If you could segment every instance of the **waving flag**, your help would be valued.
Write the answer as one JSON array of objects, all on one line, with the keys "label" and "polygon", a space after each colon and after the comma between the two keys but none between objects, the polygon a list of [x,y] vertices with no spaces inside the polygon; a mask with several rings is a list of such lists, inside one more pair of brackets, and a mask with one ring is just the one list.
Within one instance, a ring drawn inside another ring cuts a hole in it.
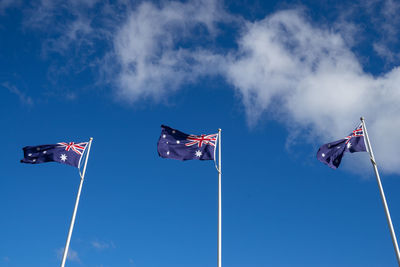
[{"label": "waving flag", "polygon": [[34,146],[28,146],[23,148],[24,153],[24,157],[21,161],[21,163],[26,163],[35,164],[47,162],[52,162],[52,161],[70,165],[79,168],[81,159],[84,152],[88,143],[89,142],[76,143],[72,142],[66,143],[62,142],[62,143]]},{"label": "waving flag", "polygon": [[338,168],[341,162],[341,160],[345,152],[350,152],[350,153],[367,151],[366,148],[364,138],[364,133],[363,128],[361,123],[354,131],[344,138],[333,142],[322,145],[319,149],[317,153],[317,159],[326,164],[330,167],[334,169]]},{"label": "waving flag", "polygon": [[190,135],[169,127],[167,126],[161,125],[162,131],[157,145],[159,157],[168,158],[182,160],[191,160],[195,159],[202,160],[214,160],[214,153],[216,145],[218,134],[214,134]]}]

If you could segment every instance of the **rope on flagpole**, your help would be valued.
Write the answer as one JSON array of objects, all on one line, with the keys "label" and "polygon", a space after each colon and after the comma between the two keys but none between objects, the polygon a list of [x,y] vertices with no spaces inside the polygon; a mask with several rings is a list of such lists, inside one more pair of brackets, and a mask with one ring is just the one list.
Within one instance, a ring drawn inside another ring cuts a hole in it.
[{"label": "rope on flagpole", "polygon": [[85,148],[83,152],[82,151],[82,155],[85,155],[85,152],[88,151],[85,157],[85,163],[83,173],[82,175],[81,170],[80,168],[81,166],[81,160],[80,158],[78,167],[79,173],[80,176],[82,180],[83,179],[85,170],[86,170],[86,165],[89,152],[90,148],[89,146],[90,146],[93,139],[94,138],[90,138],[90,140],[87,146],[85,146]]},{"label": "rope on flagpole", "polygon": [[219,147],[218,143],[220,138],[220,130],[222,129],[219,129],[219,131],[217,135],[217,139],[215,144],[214,155],[214,161],[215,167],[218,173],[220,173],[221,172],[217,164],[216,159],[216,154],[217,146]]}]

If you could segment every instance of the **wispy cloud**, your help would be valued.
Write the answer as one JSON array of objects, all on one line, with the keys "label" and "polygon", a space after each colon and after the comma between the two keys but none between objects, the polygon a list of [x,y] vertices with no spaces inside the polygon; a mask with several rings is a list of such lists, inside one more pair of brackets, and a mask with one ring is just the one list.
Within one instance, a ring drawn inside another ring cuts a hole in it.
[{"label": "wispy cloud", "polygon": [[80,48],[84,46],[91,46],[93,45],[92,41],[93,37],[88,38],[89,35],[93,34],[93,29],[91,26],[91,21],[88,19],[79,15],[75,20],[65,26],[65,29],[63,29],[62,34],[52,39],[49,39],[45,44],[43,48],[43,53],[56,52],[62,54],[73,46]]},{"label": "wispy cloud", "polygon": [[[81,263],[81,261],[78,255],[77,251],[73,250],[70,248],[69,247],[67,258],[70,261]],[[56,250],[57,257],[60,259],[62,258],[64,252],[64,248],[60,248]]]},{"label": "wispy cloud", "polygon": [[[33,30],[45,33],[47,37],[43,39],[41,55],[44,59],[49,60],[51,64],[52,74],[57,76],[69,72],[73,72],[78,73],[94,66],[96,58],[105,54],[99,50],[99,46],[104,45],[104,42],[108,42],[111,34],[119,21],[109,9],[107,4],[94,0],[75,0],[71,1],[51,0],[34,0],[23,9],[24,15],[23,26],[25,30]],[[62,58],[52,56],[55,54],[61,55]],[[114,20],[106,19],[113,16]],[[57,65],[56,69],[53,65]]]},{"label": "wispy cloud", "polygon": [[400,18],[398,15],[400,11],[400,3],[397,1],[389,0],[385,0],[380,10],[382,16],[381,23],[377,23],[380,27],[380,31],[382,34],[381,38],[373,44],[375,51],[381,56],[391,63],[398,62],[400,58],[400,52],[398,48],[399,43],[398,34],[399,36]]},{"label": "wispy cloud", "polygon": [[351,3],[346,3],[347,9],[347,21],[350,21],[359,16],[365,16],[369,19],[358,22],[363,33],[363,35],[357,36],[363,39],[366,35],[370,35],[371,44],[376,54],[384,60],[385,67],[398,63],[400,59],[400,51],[399,47],[400,41],[398,37],[400,24],[400,18],[398,15],[400,11],[400,2],[393,0],[359,0]]},{"label": "wispy cloud", "polygon": [[3,82],[2,84],[1,82],[1,86],[5,88],[11,93],[17,95],[21,103],[30,106],[32,106],[34,102],[33,102],[32,98],[28,96],[23,92],[15,86],[7,82]]},{"label": "wispy cloud", "polygon": [[108,242],[102,241],[95,240],[97,241],[92,241],[91,243],[92,247],[93,247],[98,250],[105,250],[111,248],[115,248],[115,245],[112,241]]},{"label": "wispy cloud", "polygon": [[21,5],[21,0],[0,0],[0,15],[4,14],[4,11],[8,8],[9,8]]}]

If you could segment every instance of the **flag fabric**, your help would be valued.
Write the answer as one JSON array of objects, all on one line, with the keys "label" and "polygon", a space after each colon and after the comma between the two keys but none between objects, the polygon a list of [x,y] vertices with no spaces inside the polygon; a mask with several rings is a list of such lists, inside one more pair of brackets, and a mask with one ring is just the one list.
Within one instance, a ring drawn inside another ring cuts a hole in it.
[{"label": "flag fabric", "polygon": [[61,143],[44,145],[34,146],[27,146],[23,148],[24,157],[21,161],[21,163],[37,164],[41,163],[50,162],[57,162],[70,165],[79,168],[81,159],[87,146],[88,142],[76,143],[72,142],[66,143]]},{"label": "flag fabric", "polygon": [[158,153],[160,157],[167,158],[175,159],[184,161],[197,159],[198,160],[214,160],[215,150],[218,134],[214,134],[190,135],[169,127],[161,124],[161,134],[157,144]]},{"label": "flag fabric", "polygon": [[330,167],[334,169],[338,168],[341,162],[343,156],[345,152],[350,152],[350,153],[367,151],[365,144],[363,127],[361,123],[354,131],[344,138],[333,142],[322,145],[319,149],[317,153],[317,159],[322,162],[326,164]]}]

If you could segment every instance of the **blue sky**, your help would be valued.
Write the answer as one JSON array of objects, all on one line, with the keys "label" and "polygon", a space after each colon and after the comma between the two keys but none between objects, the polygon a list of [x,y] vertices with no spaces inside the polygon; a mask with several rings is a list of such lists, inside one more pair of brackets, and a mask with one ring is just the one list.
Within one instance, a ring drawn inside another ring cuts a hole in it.
[{"label": "blue sky", "polygon": [[336,1],[229,1],[204,0],[176,2],[72,0],[67,2],[55,0],[27,1],[0,0],[0,87],[3,148],[0,187],[2,218],[0,222],[0,266],[56,266],[60,263],[79,182],[77,169],[57,163],[26,165],[19,163],[24,146],[94,139],[72,240],[66,266],[204,267],[217,265],[217,173],[212,162],[187,161],[183,162],[158,158],[156,147],[161,123],[192,134],[215,133],[222,128],[223,212],[223,267],[340,266],[396,266],[396,260],[372,167],[366,153],[346,154],[339,170],[332,170],[315,159],[316,152],[321,144],[343,138],[356,126],[364,115],[381,174],[395,229],[400,232],[400,199],[399,188],[400,160],[397,152],[400,142],[396,129],[400,127],[400,77],[399,2],[390,0]]}]

